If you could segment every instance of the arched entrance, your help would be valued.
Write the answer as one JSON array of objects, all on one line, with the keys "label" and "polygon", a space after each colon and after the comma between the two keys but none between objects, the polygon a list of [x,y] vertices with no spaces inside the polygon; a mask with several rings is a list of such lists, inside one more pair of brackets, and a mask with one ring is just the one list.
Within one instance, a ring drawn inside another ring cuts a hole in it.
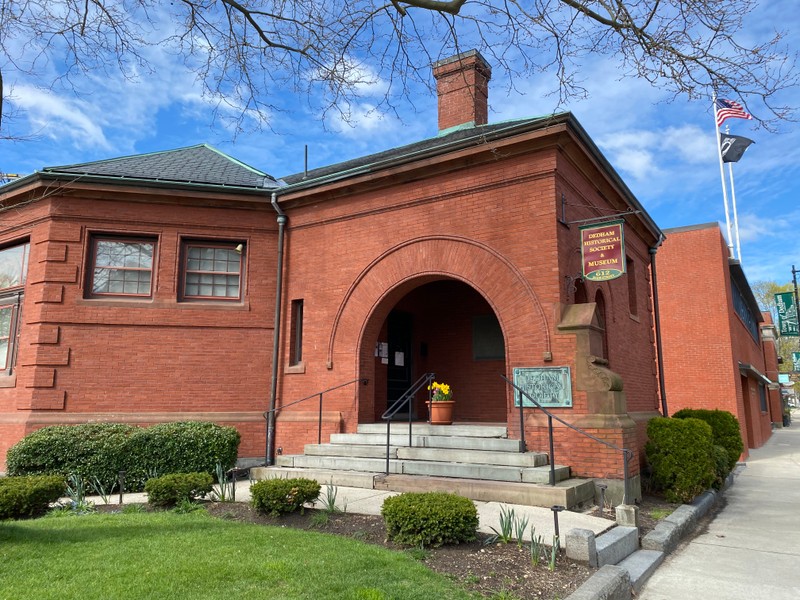
[{"label": "arched entrance", "polygon": [[[360,422],[376,421],[423,373],[434,372],[437,380],[451,385],[456,401],[454,419],[460,422],[506,422],[507,416],[505,385],[499,375],[506,372],[505,360],[506,346],[501,326],[491,306],[477,291],[465,283],[454,279],[444,278],[433,281],[423,277],[404,285],[406,292],[398,299],[395,294],[389,294],[371,315],[362,343],[362,366],[369,365],[374,383],[372,387],[372,411],[360,411]],[[412,409],[412,418],[423,420],[428,418],[425,390],[417,394]]]},{"label": "arched entrance", "polygon": [[[377,381],[376,352],[381,353],[378,343],[387,341],[390,312],[425,306],[411,312],[423,320],[411,327],[417,335],[414,351],[418,356],[414,372],[425,373],[421,355],[427,351],[426,367],[435,373],[434,358],[443,362],[466,356],[459,372],[453,371],[456,381],[447,381],[460,397],[462,393],[481,400],[464,400],[463,412],[455,418],[489,422],[507,422],[512,429],[515,423],[509,420],[511,397],[498,374],[509,376],[514,365],[531,366],[551,359],[551,334],[543,308],[529,281],[512,261],[487,245],[463,237],[440,235],[407,240],[384,251],[360,272],[345,292],[330,327],[326,366],[331,375],[339,374],[335,381],[354,377],[367,380],[367,385],[359,386],[352,407],[344,416],[344,428],[350,432],[360,423],[374,423],[386,409],[387,383]],[[472,317],[482,316],[494,316],[503,333],[504,359],[493,363],[474,359],[471,333]],[[470,309],[457,330],[447,326],[447,320],[458,315],[462,304]],[[446,372],[439,368],[442,378],[451,376],[450,366]],[[477,376],[484,370],[491,373],[490,377]],[[475,372],[475,378],[466,378],[470,371]],[[428,416],[419,411],[418,417]]]}]

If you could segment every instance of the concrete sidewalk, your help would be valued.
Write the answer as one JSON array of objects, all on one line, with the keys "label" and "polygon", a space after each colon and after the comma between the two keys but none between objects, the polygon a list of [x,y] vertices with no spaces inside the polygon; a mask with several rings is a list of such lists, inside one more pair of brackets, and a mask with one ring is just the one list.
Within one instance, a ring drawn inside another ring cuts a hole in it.
[{"label": "concrete sidewalk", "polygon": [[[554,520],[552,511],[546,508],[491,502],[474,501],[479,514],[479,532],[492,533],[492,527],[499,530],[501,510],[505,507],[506,511],[513,508],[517,517],[521,519],[528,518],[528,525],[524,537],[525,541],[530,541],[530,527],[535,527],[535,534],[543,537],[546,544],[550,545],[554,532]],[[396,495],[398,493],[367,489],[336,486],[336,504],[339,509],[351,513],[374,515],[380,515],[382,505],[385,498]],[[567,531],[573,528],[591,529],[597,535],[613,526],[613,521],[574,512],[564,511],[559,514],[559,528],[562,542]],[[237,483],[236,502],[250,502],[250,481],[241,481]],[[143,493],[124,494],[123,504],[147,502],[147,496]],[[97,505],[103,504],[101,497],[93,496],[86,499]],[[109,497],[111,503],[119,503],[119,494]],[[321,499],[326,495],[326,486],[322,485]],[[322,506],[321,500],[315,506]]]},{"label": "concrete sidewalk", "polygon": [[800,520],[797,513],[800,508],[800,423],[775,432],[764,447],[750,452],[750,459],[737,475],[734,485],[725,491],[723,508],[703,532],[672,554],[647,582],[637,597],[638,600],[682,600],[694,598],[705,598],[717,600],[796,600],[800,597]]}]

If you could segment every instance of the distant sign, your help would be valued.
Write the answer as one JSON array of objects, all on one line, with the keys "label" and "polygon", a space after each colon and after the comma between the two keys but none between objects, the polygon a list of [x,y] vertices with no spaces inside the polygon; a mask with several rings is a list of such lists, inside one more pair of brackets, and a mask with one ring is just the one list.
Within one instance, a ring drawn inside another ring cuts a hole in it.
[{"label": "distant sign", "polygon": [[797,309],[793,292],[786,292],[782,293],[777,293],[774,295],[778,313],[779,330],[781,336],[794,337],[800,336],[800,332],[798,328]]},{"label": "distant sign", "polygon": [[800,371],[800,352],[793,352],[792,354],[793,366],[793,370],[796,371]]},{"label": "distant sign", "polygon": [[[572,407],[570,367],[532,367],[530,368],[514,368],[513,374],[514,384],[544,407]],[[524,407],[531,407],[536,406],[526,397],[524,397]],[[515,406],[519,407],[520,394],[515,391]]]},{"label": "distant sign", "polygon": [[583,276],[586,280],[595,281],[605,281],[617,278],[625,273],[625,260],[623,230],[623,220],[599,225],[584,226],[580,228]]}]

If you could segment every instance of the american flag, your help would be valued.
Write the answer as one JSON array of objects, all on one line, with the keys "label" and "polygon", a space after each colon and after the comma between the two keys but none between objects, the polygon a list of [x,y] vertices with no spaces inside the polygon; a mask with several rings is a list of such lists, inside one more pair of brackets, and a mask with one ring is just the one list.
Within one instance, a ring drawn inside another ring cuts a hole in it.
[{"label": "american flag", "polygon": [[738,118],[751,120],[753,117],[743,109],[741,105],[735,101],[723,99],[716,99],[716,124],[718,128],[727,118]]}]

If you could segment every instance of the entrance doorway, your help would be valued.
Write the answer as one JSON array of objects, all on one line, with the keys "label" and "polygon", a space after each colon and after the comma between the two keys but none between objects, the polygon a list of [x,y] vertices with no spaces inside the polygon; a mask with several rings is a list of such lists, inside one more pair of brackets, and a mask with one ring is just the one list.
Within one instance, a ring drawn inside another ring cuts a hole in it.
[{"label": "entrance doorway", "polygon": [[[413,329],[413,319],[410,313],[398,310],[392,310],[389,315],[387,321],[388,360],[387,369],[387,404],[385,408],[389,408],[412,386],[413,360],[412,351]],[[400,412],[397,418],[407,418],[408,414],[405,410]]]},{"label": "entrance doorway", "polygon": [[[390,407],[425,373],[434,373],[437,382],[448,384],[454,390],[455,409],[454,418],[461,423],[478,422],[504,423],[508,420],[507,389],[499,374],[506,373],[504,335],[497,317],[488,302],[473,287],[449,278],[435,281],[423,281],[393,301],[380,326],[375,328],[375,337],[368,339],[363,351],[371,353],[362,357],[371,364],[374,396],[361,418],[378,421],[385,410]],[[427,390],[421,389],[411,404],[411,419],[427,419]],[[407,419],[409,415],[405,407],[396,417]]]}]

